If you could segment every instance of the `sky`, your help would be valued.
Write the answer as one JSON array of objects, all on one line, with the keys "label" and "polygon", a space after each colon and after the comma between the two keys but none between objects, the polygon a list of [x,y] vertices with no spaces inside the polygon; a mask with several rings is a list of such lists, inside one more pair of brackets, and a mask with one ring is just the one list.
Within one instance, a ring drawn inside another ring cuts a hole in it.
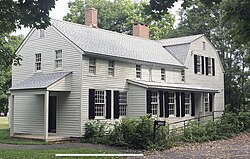
[{"label": "sky", "polygon": [[[53,19],[62,20],[65,15],[69,12],[68,3],[70,1],[75,1],[73,0],[60,0],[56,1],[56,3],[55,8],[50,11],[50,17]],[[176,19],[178,23],[177,9],[178,10],[181,6],[182,1],[180,1],[175,3],[173,8],[171,8],[170,12],[176,16],[177,16]],[[15,35],[21,35],[21,34],[25,36],[29,33],[30,29],[28,28],[22,28],[21,30],[18,30],[12,34]]]}]

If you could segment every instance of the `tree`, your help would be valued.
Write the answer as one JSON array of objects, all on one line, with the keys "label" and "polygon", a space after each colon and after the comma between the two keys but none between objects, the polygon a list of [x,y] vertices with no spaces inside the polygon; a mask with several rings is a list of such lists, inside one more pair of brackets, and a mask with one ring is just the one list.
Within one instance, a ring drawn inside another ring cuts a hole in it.
[{"label": "tree", "polygon": [[241,109],[246,107],[246,100],[250,98],[247,92],[249,85],[247,85],[249,75],[249,65],[246,61],[249,55],[250,48],[246,45],[242,45],[237,43],[232,39],[231,32],[232,27],[235,27],[230,23],[223,23],[224,9],[224,2],[207,7],[204,3],[200,2],[200,0],[190,0],[188,5],[180,11],[180,22],[178,25],[178,27],[170,32],[167,37],[176,37],[190,35],[201,34],[205,34],[216,48],[220,51],[220,55],[225,71],[225,101],[228,106],[229,110]]},{"label": "tree", "polygon": [[136,22],[142,22],[146,23],[150,25],[150,39],[160,39],[164,37],[173,26],[174,22],[174,17],[170,14],[164,14],[157,20],[154,19],[151,14],[147,14],[146,10],[148,5],[148,1],[143,1],[139,3],[132,3],[131,0],[116,0],[112,1],[104,0],[77,0],[73,2],[69,2],[70,13],[69,13],[64,17],[64,21],[65,20],[82,24],[84,23],[84,12],[86,8],[93,7],[98,10],[98,27],[108,30],[115,31],[121,33],[132,34],[132,24]]},{"label": "tree", "polygon": [[[249,11],[250,5],[250,1],[248,0],[223,0],[225,1],[219,0],[200,0],[198,1],[202,3],[208,8],[220,3],[222,4],[222,8],[224,12],[223,17],[223,21],[222,21],[225,25],[227,24],[231,24],[230,32],[231,36],[236,43],[240,45],[242,44],[246,45],[250,45],[250,22],[249,24],[250,18],[250,9]],[[150,0],[149,10],[151,10],[151,14],[156,18],[163,14],[167,13],[169,8],[171,8],[175,2],[179,1],[177,0]],[[184,9],[192,4],[193,0],[184,0],[182,6]]]},{"label": "tree", "polygon": [[[21,36],[13,36],[6,34],[4,39],[1,39],[0,42],[1,50],[5,50],[6,55],[4,55],[4,57],[9,56],[11,57],[9,58],[4,59],[7,61],[1,61],[2,65],[0,65],[0,105],[0,111],[5,111],[6,113],[8,109],[7,104],[8,106],[8,99],[6,93],[9,88],[10,88],[11,84],[11,72],[12,60],[10,60],[14,55],[15,57],[15,51],[20,44],[23,39]],[[1,60],[3,60],[2,58]]]}]

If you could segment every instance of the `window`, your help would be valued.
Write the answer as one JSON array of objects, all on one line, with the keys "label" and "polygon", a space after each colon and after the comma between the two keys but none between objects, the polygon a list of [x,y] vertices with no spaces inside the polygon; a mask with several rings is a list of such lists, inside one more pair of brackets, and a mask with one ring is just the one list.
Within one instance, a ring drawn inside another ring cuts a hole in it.
[{"label": "window", "polygon": [[127,101],[127,92],[123,91],[124,92],[119,92],[119,116],[126,116]]},{"label": "window", "polygon": [[141,65],[136,65],[136,78],[141,79]]},{"label": "window", "polygon": [[190,93],[185,93],[184,98],[185,112],[185,114],[189,114],[190,112]]},{"label": "window", "polygon": [[211,63],[212,59],[210,58],[208,58],[208,74],[210,74],[211,76],[212,72],[212,61]]},{"label": "window", "polygon": [[169,100],[169,104],[168,102],[169,106],[169,115],[174,115],[175,101],[175,94],[173,93],[169,93],[169,98],[168,96]]},{"label": "window", "polygon": [[40,29],[40,38],[43,38],[45,36],[44,29]]},{"label": "window", "polygon": [[92,58],[90,58],[89,61],[89,72],[90,74],[94,74],[95,76],[96,72],[96,59]]},{"label": "window", "polygon": [[165,70],[164,68],[161,68],[161,81],[165,81],[166,77]]},{"label": "window", "polygon": [[152,91],[151,100],[151,109],[152,115],[157,115],[158,100],[158,95],[157,91]]},{"label": "window", "polygon": [[184,82],[185,82],[185,70],[183,68],[181,71],[181,81]]},{"label": "window", "polygon": [[97,90],[95,92],[95,116],[104,116],[105,114],[104,109],[105,111],[105,91],[101,91]]},{"label": "window", "polygon": [[205,112],[208,112],[209,110],[209,95],[210,94],[206,93],[204,95],[204,102]]},{"label": "window", "polygon": [[62,50],[56,50],[55,53],[55,69],[61,69],[62,67]]},{"label": "window", "polygon": [[113,76],[114,76],[114,61],[109,61],[108,68],[108,75]]},{"label": "window", "polygon": [[39,54],[35,54],[35,69],[36,71],[40,71],[41,69],[41,53],[37,53]]},{"label": "window", "polygon": [[203,50],[206,50],[206,44],[207,43],[203,42]]},{"label": "window", "polygon": [[201,73],[201,56],[198,56],[197,54],[197,73]]}]

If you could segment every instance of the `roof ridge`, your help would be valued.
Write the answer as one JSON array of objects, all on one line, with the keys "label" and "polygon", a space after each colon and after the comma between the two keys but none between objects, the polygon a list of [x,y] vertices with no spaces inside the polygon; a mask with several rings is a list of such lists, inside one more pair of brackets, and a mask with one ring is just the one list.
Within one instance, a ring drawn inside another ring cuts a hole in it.
[{"label": "roof ridge", "polygon": [[195,35],[191,35],[178,37],[169,38],[165,39],[157,40],[158,42],[166,40],[175,39],[181,38],[192,37],[197,36],[197,38],[196,39],[200,37],[206,35],[204,34],[197,34]]},{"label": "roof ridge", "polygon": [[[136,38],[142,40],[154,42],[156,42],[156,40],[153,40],[140,37],[127,34],[123,33],[121,33],[114,31],[104,29],[100,28],[93,28],[89,26],[82,24],[71,22],[62,20],[52,19],[50,20],[55,20],[61,22],[68,23],[73,25],[82,26],[89,29],[96,29],[100,31],[108,32],[113,34],[117,34],[128,37],[132,38]],[[55,28],[57,26],[55,26],[52,24]]]}]

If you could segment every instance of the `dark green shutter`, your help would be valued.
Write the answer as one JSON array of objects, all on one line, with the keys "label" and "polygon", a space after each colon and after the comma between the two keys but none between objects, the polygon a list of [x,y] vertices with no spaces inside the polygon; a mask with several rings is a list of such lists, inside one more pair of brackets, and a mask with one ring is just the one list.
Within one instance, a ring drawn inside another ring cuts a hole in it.
[{"label": "dark green shutter", "polygon": [[114,118],[117,119],[119,118],[119,91],[114,91]]},{"label": "dark green shutter", "polygon": [[163,91],[159,91],[159,97],[160,111],[160,117],[163,117]]},{"label": "dark green shutter", "polygon": [[111,90],[106,90],[106,119],[111,119]]},{"label": "dark green shutter", "polygon": [[191,116],[195,116],[195,94],[193,93],[191,93]]},{"label": "dark green shutter", "polygon": [[169,104],[168,97],[168,92],[164,92],[164,98],[165,112],[165,117],[169,117],[169,105],[168,102]]},{"label": "dark green shutter", "polygon": [[194,73],[197,74],[197,55],[194,55]]},{"label": "dark green shutter", "polygon": [[212,112],[213,110],[213,94],[211,93],[209,93],[209,111]]},{"label": "dark green shutter", "polygon": [[202,70],[202,74],[204,74],[204,56],[201,56],[201,60]]},{"label": "dark green shutter", "polygon": [[151,104],[151,98],[152,92],[149,90],[147,90],[147,114],[148,114],[152,113]]},{"label": "dark green shutter", "polygon": [[205,57],[205,61],[206,71],[206,75],[208,75],[208,57]]},{"label": "dark green shutter", "polygon": [[185,93],[182,92],[181,95],[181,117],[184,117],[185,115]]},{"label": "dark green shutter", "polygon": [[176,117],[180,117],[180,103],[179,96],[179,92],[174,93],[176,94]]},{"label": "dark green shutter", "polygon": [[89,119],[94,119],[95,117],[95,89],[89,89]]},{"label": "dark green shutter", "polygon": [[212,60],[212,75],[215,76],[215,61],[213,57]]}]

